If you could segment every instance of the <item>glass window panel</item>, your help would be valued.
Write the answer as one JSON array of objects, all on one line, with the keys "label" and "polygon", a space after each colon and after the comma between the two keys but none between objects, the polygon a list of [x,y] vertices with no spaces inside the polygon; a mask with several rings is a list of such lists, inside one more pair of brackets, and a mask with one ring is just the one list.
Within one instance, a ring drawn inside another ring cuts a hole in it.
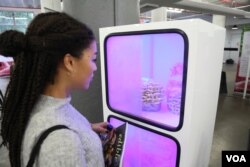
[{"label": "glass window panel", "polygon": [[[163,135],[135,125],[128,124],[127,130],[125,136],[125,143],[122,162],[122,167],[174,167],[178,166],[180,151],[179,145],[175,139],[171,136]],[[124,123],[124,122],[111,116],[108,121],[115,127],[119,126]]]},{"label": "glass window panel", "polygon": [[138,33],[128,34],[118,34],[112,35],[106,38],[105,47],[105,51],[107,95],[107,101],[109,108],[113,111],[145,122],[150,123],[163,128],[176,130],[181,126],[183,117],[184,107],[186,81],[185,80],[187,69],[187,40],[185,34],[176,30],[171,32],[166,30],[166,32],[152,32],[137,34]]},{"label": "glass window panel", "polygon": [[33,18],[34,17],[34,13],[33,12],[19,11],[0,11],[0,33],[7,30],[19,30],[17,31],[25,32],[26,30],[28,25]]}]

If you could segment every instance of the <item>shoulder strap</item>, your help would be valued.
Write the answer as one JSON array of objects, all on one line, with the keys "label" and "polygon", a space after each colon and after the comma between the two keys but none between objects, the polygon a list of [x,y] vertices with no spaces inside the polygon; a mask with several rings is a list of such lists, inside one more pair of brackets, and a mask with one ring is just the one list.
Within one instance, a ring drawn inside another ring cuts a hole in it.
[{"label": "shoulder strap", "polygon": [[41,146],[44,141],[48,135],[52,132],[56,130],[65,129],[70,129],[67,126],[63,125],[57,125],[52,127],[51,127],[42,133],[36,144],[34,146],[31,152],[29,161],[28,162],[27,167],[32,167],[35,161],[35,159],[38,155],[40,151]]}]

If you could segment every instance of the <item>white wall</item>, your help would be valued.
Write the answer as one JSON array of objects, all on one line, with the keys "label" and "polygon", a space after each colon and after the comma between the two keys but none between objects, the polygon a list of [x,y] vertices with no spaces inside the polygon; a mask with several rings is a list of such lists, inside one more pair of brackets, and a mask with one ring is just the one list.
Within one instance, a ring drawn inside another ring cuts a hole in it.
[{"label": "white wall", "polygon": [[234,63],[238,63],[239,55],[240,46],[241,34],[242,30],[241,29],[235,30],[230,29],[232,28],[227,28],[226,35],[225,47],[230,48],[238,48],[238,51],[224,51],[224,55],[223,59],[224,63],[227,59],[232,59],[236,62]]},{"label": "white wall", "polygon": [[61,0],[41,0],[41,11],[44,12],[51,12],[56,11],[60,12],[62,10],[61,7],[62,9],[61,4]]}]

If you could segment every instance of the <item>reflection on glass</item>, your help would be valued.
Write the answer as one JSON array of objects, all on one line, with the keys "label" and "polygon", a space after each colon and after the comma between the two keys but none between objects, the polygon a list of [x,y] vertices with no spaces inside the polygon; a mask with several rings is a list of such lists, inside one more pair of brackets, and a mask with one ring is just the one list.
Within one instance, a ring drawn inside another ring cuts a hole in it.
[{"label": "reflection on glass", "polygon": [[183,75],[185,44],[182,34],[171,32],[167,33],[163,33],[132,35],[117,35],[108,37],[105,44],[106,50],[107,85],[108,101],[109,106],[113,110],[157,124],[167,127],[176,128],[179,126],[180,122],[183,86]]},{"label": "reflection on glass", "polygon": [[4,31],[13,29],[16,30],[23,32],[25,32],[27,27],[29,23],[33,18],[34,17],[34,13],[33,12],[19,11],[0,11],[0,33]]},{"label": "reflection on glass", "polygon": [[[176,167],[178,154],[178,148],[176,143],[173,139],[154,133],[135,126],[129,124],[127,130],[124,149],[124,153],[122,161],[122,166],[125,167]],[[111,117],[109,121],[115,128],[120,125],[124,123],[117,119]]]}]

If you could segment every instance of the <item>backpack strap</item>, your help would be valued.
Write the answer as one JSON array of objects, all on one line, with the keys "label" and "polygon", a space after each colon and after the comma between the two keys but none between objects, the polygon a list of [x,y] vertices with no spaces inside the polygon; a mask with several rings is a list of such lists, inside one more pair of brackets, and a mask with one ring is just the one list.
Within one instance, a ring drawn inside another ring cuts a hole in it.
[{"label": "backpack strap", "polygon": [[38,140],[34,146],[31,152],[30,157],[30,158],[26,167],[33,167],[34,162],[40,151],[41,146],[44,141],[48,135],[52,132],[56,130],[65,129],[70,129],[67,126],[63,125],[57,125],[52,127],[51,127],[43,132]]}]

